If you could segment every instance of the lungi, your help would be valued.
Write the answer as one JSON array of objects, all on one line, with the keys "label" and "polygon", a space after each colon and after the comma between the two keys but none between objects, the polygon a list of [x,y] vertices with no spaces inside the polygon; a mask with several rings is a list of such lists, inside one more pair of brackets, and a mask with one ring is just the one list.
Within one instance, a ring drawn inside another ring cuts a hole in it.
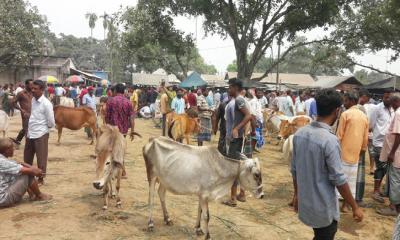
[{"label": "lungi", "polygon": [[9,188],[6,191],[5,198],[1,201],[0,202],[0,207],[9,207],[21,201],[23,196],[31,185],[33,180],[33,176],[23,175],[19,175]]},{"label": "lungi", "polygon": [[365,187],[365,152],[361,155],[360,156],[358,166],[357,174],[356,189],[355,200],[358,201],[362,201],[364,195]]},{"label": "lungi", "polygon": [[206,117],[200,117],[200,131],[197,137],[198,141],[202,142],[205,141],[210,141],[211,139],[211,132],[212,126],[211,119]]},{"label": "lungi", "polygon": [[264,144],[263,127],[263,126],[262,122],[258,121],[257,122],[258,126],[255,131],[256,135],[255,134],[256,142],[256,147],[258,148],[262,148]]},{"label": "lungi", "polygon": [[[349,164],[342,161],[343,171],[347,178],[347,183],[349,184],[350,190],[354,198],[355,198],[356,190],[357,175],[358,167],[358,163],[356,164]],[[342,198],[339,192],[336,189],[337,196],[341,199],[343,199]]]},{"label": "lungi", "polygon": [[387,182],[386,189],[389,196],[390,203],[396,205],[400,205],[400,170],[399,168],[395,168],[392,164],[389,164],[387,175],[388,180]]}]

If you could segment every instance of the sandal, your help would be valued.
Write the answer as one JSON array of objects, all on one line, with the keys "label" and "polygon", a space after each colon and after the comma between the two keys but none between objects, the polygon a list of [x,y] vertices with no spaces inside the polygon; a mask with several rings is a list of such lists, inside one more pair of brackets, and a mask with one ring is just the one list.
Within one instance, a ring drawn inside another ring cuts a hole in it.
[{"label": "sandal", "polygon": [[237,205],[237,203],[235,201],[231,200],[227,200],[221,203],[224,203],[222,204],[232,207],[236,207]]},{"label": "sandal", "polygon": [[381,215],[386,216],[396,216],[398,215],[397,211],[388,207],[389,208],[385,208],[377,209],[376,212]]}]

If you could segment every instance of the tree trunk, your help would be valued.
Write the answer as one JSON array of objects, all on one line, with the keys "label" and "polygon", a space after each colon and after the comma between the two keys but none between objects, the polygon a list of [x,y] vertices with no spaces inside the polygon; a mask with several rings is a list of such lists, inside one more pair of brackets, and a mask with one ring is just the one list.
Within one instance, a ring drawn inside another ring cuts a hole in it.
[{"label": "tree trunk", "polygon": [[237,69],[238,71],[237,78],[241,79],[243,81],[247,81],[251,79],[251,74],[247,57],[247,49],[245,48],[238,48],[236,49],[237,65]]}]

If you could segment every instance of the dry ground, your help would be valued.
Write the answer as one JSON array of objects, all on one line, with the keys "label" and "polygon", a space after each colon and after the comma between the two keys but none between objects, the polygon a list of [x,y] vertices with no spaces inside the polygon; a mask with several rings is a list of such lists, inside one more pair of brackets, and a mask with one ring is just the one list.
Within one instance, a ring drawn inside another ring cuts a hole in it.
[{"label": "dry ground", "polygon": [[[159,202],[156,200],[155,217],[155,231],[151,233],[146,232],[148,186],[145,175],[145,169],[141,149],[151,136],[159,136],[160,130],[154,128],[151,121],[137,120],[137,131],[143,135],[142,139],[138,138],[128,144],[126,159],[128,179],[123,180],[121,188],[122,209],[115,208],[115,201],[111,201],[112,206],[106,211],[101,210],[102,202],[101,193],[91,186],[95,176],[95,162],[89,157],[94,151],[94,147],[89,145],[83,130],[77,131],[64,130],[61,146],[56,145],[56,132],[51,132],[49,150],[48,176],[42,190],[55,196],[52,201],[43,203],[31,203],[25,199],[20,205],[7,209],[0,209],[0,239],[90,239],[94,240],[101,239],[200,239],[194,233],[194,226],[197,209],[196,197],[190,196],[175,196],[167,193],[167,206],[175,224],[170,227],[163,224]],[[210,203],[211,222],[210,229],[213,239],[312,239],[312,230],[301,223],[294,212],[287,205],[293,191],[287,163],[283,162],[276,146],[267,145],[258,156],[262,162],[265,197],[262,201],[249,197],[247,203],[241,203],[235,208],[230,208],[217,203]],[[389,239],[393,228],[394,218],[378,216],[375,212],[377,205],[368,197],[372,187],[372,176],[367,176],[367,195],[366,200],[372,207],[365,210],[365,222],[357,224],[353,222],[350,214],[342,215],[337,239]],[[11,119],[10,136],[15,136],[20,127],[20,117],[16,116]],[[15,159],[22,161],[23,146],[16,153]]]}]

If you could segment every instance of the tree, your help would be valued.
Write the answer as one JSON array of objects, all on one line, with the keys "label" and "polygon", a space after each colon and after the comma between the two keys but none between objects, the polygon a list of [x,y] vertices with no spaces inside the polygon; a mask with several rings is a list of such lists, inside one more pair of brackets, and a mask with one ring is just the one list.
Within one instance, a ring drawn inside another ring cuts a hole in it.
[{"label": "tree", "polygon": [[86,19],[88,19],[89,26],[91,30],[91,37],[93,40],[93,29],[95,28],[96,22],[98,18],[96,14],[94,13],[86,13],[85,16]]},{"label": "tree", "polygon": [[107,39],[106,38],[106,31],[108,27],[108,19],[109,17],[107,13],[105,11],[104,14],[99,17],[103,19],[103,25],[104,33],[103,40]]},{"label": "tree", "polygon": [[0,68],[8,68],[13,67],[17,70],[16,66],[24,66],[29,64],[30,56],[34,54],[42,54],[43,41],[44,37],[48,31],[48,24],[46,20],[40,16],[36,8],[31,6],[26,2],[22,0],[2,0],[0,3]]},{"label": "tree", "polygon": [[[353,72],[353,66],[352,62],[347,61],[347,53],[341,50],[340,48],[320,43],[314,43],[307,46],[303,46],[296,48],[289,52],[281,62],[279,68],[279,72],[286,73],[292,73],[309,74],[314,76],[321,75],[336,75],[341,74],[345,68]],[[274,62],[279,61],[271,57],[267,57],[263,56],[258,62],[254,68],[254,72],[263,73],[268,69],[271,69],[271,71],[276,72],[276,68],[272,67]],[[228,66],[228,71],[236,71],[237,69],[236,61]],[[295,44],[306,41],[304,38],[298,38],[293,42]]]},{"label": "tree", "polygon": [[[182,0],[144,0],[149,7],[157,7],[170,14],[177,15],[204,16],[205,20],[203,26],[206,32],[210,34],[218,34],[224,37],[230,37],[234,43],[236,54],[238,77],[244,79],[250,79],[256,65],[265,54],[267,50],[275,40],[280,44],[288,42],[288,46],[282,55],[284,57],[295,48],[306,45],[315,41],[293,44],[292,41],[297,32],[306,31],[318,27],[325,27],[333,23],[342,8],[352,2],[351,0],[310,0],[306,1],[302,0],[238,0],[240,1],[226,0],[209,1],[199,0],[188,1]],[[262,77],[266,76],[271,69],[276,66],[281,58],[274,61],[270,69],[267,69]],[[248,52],[252,49],[251,53]]]},{"label": "tree", "polygon": [[165,13],[159,8],[152,5],[148,5],[143,1],[139,1],[138,5],[127,9],[122,15],[121,20],[125,30],[122,34],[122,44],[123,52],[128,62],[135,63],[137,70],[152,71],[160,67],[164,68],[167,72],[175,74],[180,79],[186,77],[189,70],[195,69],[201,72],[216,72],[216,68],[206,65],[196,49],[191,35],[186,35],[181,31],[174,27],[173,17]]},{"label": "tree", "polygon": [[362,0],[359,4],[347,9],[341,14],[336,23],[336,29],[333,34],[334,37],[344,44],[340,45],[348,54],[348,60],[353,62],[356,65],[367,68],[384,74],[397,75],[360,63],[353,59],[350,54],[361,54],[367,52],[376,52],[382,50],[391,49],[394,53],[391,57],[391,62],[396,60],[399,58],[400,50],[400,10],[400,2],[397,0]]},{"label": "tree", "polygon": [[380,80],[386,79],[390,77],[390,75],[379,73],[372,71],[368,72],[367,70],[363,69],[359,70],[354,73],[354,76],[364,84],[369,84],[374,82]]}]

